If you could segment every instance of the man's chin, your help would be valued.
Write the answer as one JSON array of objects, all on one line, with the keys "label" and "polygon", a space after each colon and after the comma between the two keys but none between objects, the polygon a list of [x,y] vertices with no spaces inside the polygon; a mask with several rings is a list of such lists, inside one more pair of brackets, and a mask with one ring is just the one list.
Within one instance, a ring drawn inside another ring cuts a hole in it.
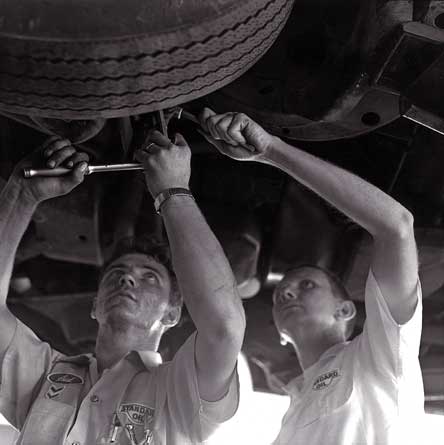
[{"label": "man's chin", "polygon": [[106,323],[112,326],[118,326],[122,327],[128,324],[131,324],[134,319],[134,311],[131,311],[131,309],[124,305],[114,305],[106,314]]},{"label": "man's chin", "polygon": [[302,313],[303,312],[295,310],[297,311],[287,311],[278,315],[276,319],[279,325],[285,326],[290,325],[290,326],[294,324],[294,323],[298,323],[304,318]]},{"label": "man's chin", "polygon": [[291,314],[288,314],[284,317],[274,318],[274,322],[279,332],[289,331],[291,332],[294,330],[295,326],[304,327],[304,326],[309,328],[311,326],[309,318],[304,314],[300,313],[295,313]]}]

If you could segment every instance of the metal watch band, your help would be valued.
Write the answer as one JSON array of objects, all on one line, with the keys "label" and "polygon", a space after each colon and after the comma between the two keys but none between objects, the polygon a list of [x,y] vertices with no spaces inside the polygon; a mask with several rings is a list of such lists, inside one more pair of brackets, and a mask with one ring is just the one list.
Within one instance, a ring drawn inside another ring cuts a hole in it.
[{"label": "metal watch band", "polygon": [[157,213],[160,214],[160,212],[162,204],[172,196],[176,195],[189,196],[193,199],[195,198],[193,196],[189,189],[183,188],[171,188],[163,191],[157,195],[154,201],[154,206]]}]

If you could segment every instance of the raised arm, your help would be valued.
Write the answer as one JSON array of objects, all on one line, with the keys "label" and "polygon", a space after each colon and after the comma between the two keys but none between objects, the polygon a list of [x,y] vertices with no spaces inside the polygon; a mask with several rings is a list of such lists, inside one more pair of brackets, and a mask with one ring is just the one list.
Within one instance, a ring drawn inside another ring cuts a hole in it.
[{"label": "raised arm", "polygon": [[[69,141],[64,141],[57,138],[52,138],[40,149],[29,157],[18,164],[0,194],[0,237],[1,241],[0,254],[0,358],[2,358],[12,338],[16,324],[15,318],[6,306],[6,301],[16,252],[20,241],[26,229],[39,202],[57,196],[67,193],[84,179],[82,167],[86,168],[86,162],[83,166],[81,161],[88,161],[88,156],[77,152],[70,146]],[[46,157],[48,162],[54,162],[54,167],[59,165],[63,162],[71,162],[76,165],[71,174],[62,178],[42,178],[24,179],[22,173],[23,167],[33,165],[37,162],[42,162],[42,156]]]},{"label": "raised arm", "polygon": [[[407,322],[413,314],[417,302],[416,287],[418,279],[418,261],[413,226],[413,217],[409,211],[387,194],[355,175],[307,153],[269,134],[246,115],[231,113],[218,115],[206,108],[201,117],[202,126],[211,136],[210,140],[222,153],[239,160],[253,160],[272,165],[284,171],[316,193],[364,228],[372,235],[374,243],[372,255],[372,269],[395,321],[400,324]],[[254,149],[250,151],[243,146]]]},{"label": "raised arm", "polygon": [[[218,400],[227,392],[243,340],[245,325],[245,316],[232,271],[221,247],[195,202],[190,196],[175,195],[165,201],[161,208],[161,214],[165,224],[172,253],[173,265],[185,303],[198,331],[195,348],[198,384],[201,398],[208,401]],[[140,151],[137,155],[138,159],[144,163],[148,187],[153,197],[170,188],[188,188],[190,173],[190,149],[182,136],[178,135],[174,144],[159,132],[155,132],[151,137],[150,148]]]}]

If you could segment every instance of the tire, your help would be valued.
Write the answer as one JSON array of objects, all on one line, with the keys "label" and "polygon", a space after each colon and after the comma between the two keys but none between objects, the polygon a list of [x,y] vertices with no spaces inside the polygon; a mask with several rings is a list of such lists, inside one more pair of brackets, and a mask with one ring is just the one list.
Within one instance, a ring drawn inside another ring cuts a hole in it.
[{"label": "tire", "polygon": [[183,10],[183,0],[170,0],[167,8],[164,0],[151,0],[149,12],[144,0],[132,0],[128,2],[109,1],[105,11],[102,0],[93,0],[74,2],[55,0],[41,0],[29,3],[25,0],[5,0],[0,7],[0,79],[0,110],[14,113],[66,119],[112,118],[162,109],[195,99],[221,88],[240,76],[258,60],[272,44],[284,26],[292,8],[293,0],[225,0],[200,0]]}]

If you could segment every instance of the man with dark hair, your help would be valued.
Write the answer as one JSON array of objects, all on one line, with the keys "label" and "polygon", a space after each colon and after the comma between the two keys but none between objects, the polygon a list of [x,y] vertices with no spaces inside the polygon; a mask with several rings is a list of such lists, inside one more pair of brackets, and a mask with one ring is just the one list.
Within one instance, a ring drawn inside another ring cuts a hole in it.
[{"label": "man with dark hair", "polygon": [[[130,254],[141,254],[151,259],[164,266],[169,276],[171,287],[169,298],[170,305],[175,306],[182,307],[183,301],[176,275],[172,264],[171,251],[167,243],[160,240],[154,235],[140,235],[138,236],[125,237],[116,241],[112,248],[111,255],[106,259],[101,271],[99,278],[99,282],[101,282],[110,265],[116,260]],[[92,315],[94,318],[94,312],[96,300],[94,302]]]},{"label": "man with dark hair", "polygon": [[291,397],[290,407],[283,420],[280,433],[275,443],[279,445],[298,445],[417,444],[423,410],[423,386],[418,357],[421,331],[421,289],[418,277],[418,261],[411,213],[388,195],[355,175],[311,155],[271,135],[246,115],[239,113],[215,114],[211,109],[205,109],[201,117],[201,124],[208,133],[207,138],[223,153],[237,160],[262,162],[279,168],[313,191],[368,231],[373,237],[372,259],[365,292],[366,320],[362,334],[347,343],[356,310],[339,283],[332,275],[316,266],[298,267],[289,271],[275,289],[273,300],[273,317],[280,335],[293,345],[304,373],[289,383],[286,390]]},{"label": "man with dark hair", "polygon": [[[323,275],[328,282],[333,297],[333,301],[337,306],[337,310],[348,316],[339,317],[337,327],[340,338],[344,341],[350,338],[354,330],[356,319],[356,308],[348,292],[339,277],[332,272],[318,265],[302,264],[287,270],[283,278],[276,288],[274,294],[274,302],[282,297],[282,289],[289,289],[288,283],[293,281],[294,276],[316,274],[320,277]],[[289,341],[284,331],[279,330],[278,319],[275,319],[275,323],[281,335],[284,344]],[[309,282],[305,285],[309,288]]]},{"label": "man with dark hair", "polygon": [[[137,152],[136,157],[144,166],[146,182],[157,210],[163,218],[171,251],[171,263],[165,247],[157,245],[141,247],[132,239],[120,245],[102,274],[92,313],[99,325],[94,354],[68,357],[37,338],[33,332],[12,315],[5,304],[17,246],[39,202],[67,193],[83,181],[88,159],[85,154],[77,152],[68,140],[52,139],[17,166],[0,195],[0,230],[2,241],[0,256],[0,346],[1,370],[0,411],[21,432],[17,444],[48,445],[72,445],[115,444],[126,445],[171,444],[184,445],[204,442],[220,424],[235,414],[238,403],[237,357],[242,344],[245,327],[245,317],[233,274],[221,248],[198,208],[188,188],[190,176],[190,149],[181,135],[173,142],[159,132],[154,132],[147,147]],[[163,364],[157,351],[162,334],[178,323],[182,305],[181,294],[197,329],[178,351],[172,361]],[[49,169],[62,165],[73,169],[71,174],[61,177],[37,177],[24,180],[21,169],[41,162],[43,156]]]}]

